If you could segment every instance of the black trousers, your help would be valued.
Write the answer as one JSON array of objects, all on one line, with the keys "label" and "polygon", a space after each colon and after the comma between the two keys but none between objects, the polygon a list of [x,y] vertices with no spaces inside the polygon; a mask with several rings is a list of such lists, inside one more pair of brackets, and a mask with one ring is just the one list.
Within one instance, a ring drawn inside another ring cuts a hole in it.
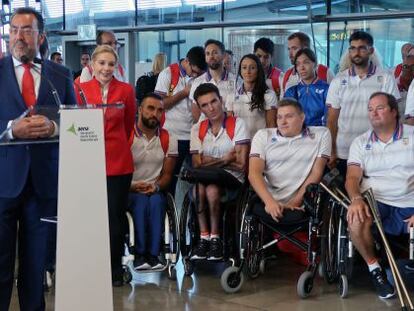
[{"label": "black trousers", "polygon": [[107,176],[108,213],[109,221],[110,243],[111,257],[112,279],[115,280],[122,280],[122,258],[124,251],[124,236],[126,228],[126,213],[128,202],[128,195],[132,177],[132,173],[127,175]]}]

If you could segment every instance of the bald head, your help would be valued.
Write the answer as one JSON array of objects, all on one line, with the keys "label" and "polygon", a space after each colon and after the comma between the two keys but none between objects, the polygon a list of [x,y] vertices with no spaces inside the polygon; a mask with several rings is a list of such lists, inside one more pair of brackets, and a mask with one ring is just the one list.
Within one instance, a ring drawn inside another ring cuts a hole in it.
[{"label": "bald head", "polygon": [[405,61],[408,55],[414,55],[414,45],[411,43],[406,43],[401,47],[401,51],[403,63]]}]

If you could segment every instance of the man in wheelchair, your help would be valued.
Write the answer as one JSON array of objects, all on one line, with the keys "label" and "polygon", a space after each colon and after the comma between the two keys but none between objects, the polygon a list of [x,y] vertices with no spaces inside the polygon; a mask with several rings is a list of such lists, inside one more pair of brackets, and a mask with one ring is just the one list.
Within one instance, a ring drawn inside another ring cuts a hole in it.
[{"label": "man in wheelchair", "polygon": [[267,220],[282,223],[289,223],[301,220],[304,216],[302,205],[307,186],[312,183],[320,183],[326,164],[331,152],[331,138],[329,130],[324,127],[306,127],[304,123],[305,117],[302,107],[296,100],[289,98],[279,101],[277,115],[277,128],[259,130],[253,139],[251,147],[249,165],[249,180],[256,193],[261,198],[260,206],[255,206],[254,212]]},{"label": "man in wheelchair", "polygon": [[159,259],[161,244],[161,238],[164,227],[165,212],[167,203],[163,190],[167,189],[171,180],[178,152],[177,147],[177,140],[164,129],[160,127],[160,121],[164,110],[161,96],[151,93],[144,96],[139,109],[138,121],[135,127],[131,149],[134,162],[134,171],[130,189],[130,209],[134,222],[136,242],[134,266],[136,270],[151,269],[161,269],[165,266]]},{"label": "man in wheelchair", "polygon": [[[227,116],[223,109],[223,103],[218,88],[210,83],[204,83],[197,87],[194,93],[194,99],[202,113],[206,116],[206,120],[200,122],[191,128],[190,151],[194,168],[219,168],[223,170],[219,175],[226,177],[228,187],[224,187],[211,183],[207,185],[197,184],[193,195],[198,203],[197,210],[197,215],[200,232],[200,238],[191,255],[191,259],[199,259],[220,260],[223,256],[223,246],[220,236],[220,219],[221,215],[220,202],[234,199],[244,182],[248,151],[250,141],[248,132],[242,119]],[[195,193],[198,189],[197,196]]]},{"label": "man in wheelchair", "polygon": [[406,233],[414,223],[414,127],[399,123],[398,103],[394,96],[381,92],[377,92],[371,95],[368,105],[369,118],[372,129],[355,139],[351,145],[348,163],[348,170],[346,178],[346,187],[351,203],[348,209],[347,218],[350,234],[354,245],[367,264],[378,294],[380,298],[389,298],[394,296],[395,292],[382,270],[374,251],[374,243],[371,228],[373,221],[369,208],[363,198],[362,193],[367,189],[372,188],[378,207],[385,233],[396,236]]}]

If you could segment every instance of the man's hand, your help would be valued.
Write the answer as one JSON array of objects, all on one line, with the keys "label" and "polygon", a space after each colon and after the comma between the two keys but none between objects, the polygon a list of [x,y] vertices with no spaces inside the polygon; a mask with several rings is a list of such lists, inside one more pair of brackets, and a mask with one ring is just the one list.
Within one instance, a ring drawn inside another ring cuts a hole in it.
[{"label": "man's hand", "polygon": [[269,203],[265,204],[265,211],[277,222],[280,220],[278,219],[283,217],[283,206],[275,200],[271,201],[273,202],[267,202]]},{"label": "man's hand", "polygon": [[233,148],[232,150],[225,154],[222,159],[223,159],[225,165],[227,165],[231,163],[232,162],[236,161],[237,157],[236,156],[236,152]]},{"label": "man's hand", "polygon": [[352,225],[354,223],[362,223],[367,219],[371,218],[371,216],[370,211],[368,206],[362,198],[357,198],[359,199],[354,200],[348,208],[347,217],[348,224]]},{"label": "man's hand", "polygon": [[189,83],[188,84],[187,83],[185,87],[181,92],[185,95],[183,96],[188,97],[190,93],[191,88],[191,84]]},{"label": "man's hand", "polygon": [[295,196],[284,205],[283,204],[283,209],[298,210],[304,211],[303,204],[303,199],[299,198],[298,198]]},{"label": "man's hand", "polygon": [[405,223],[407,223],[407,231],[409,232],[411,227],[414,227],[414,215],[411,216],[411,217],[404,220]]},{"label": "man's hand", "polygon": [[132,191],[141,193],[146,194],[151,194],[155,192],[156,190],[156,188],[153,184],[142,181],[136,181],[138,182],[133,182],[132,186],[131,184],[131,189]]},{"label": "man's hand", "polygon": [[12,126],[12,133],[13,137],[23,139],[29,139],[44,138],[52,136],[54,132],[55,128],[54,123],[44,116],[40,115],[36,115],[24,118],[20,120],[13,121]]},{"label": "man's hand", "polygon": [[327,165],[329,169],[332,169],[336,167],[337,163],[337,156],[336,152],[332,151],[331,154],[331,155],[328,161]]}]

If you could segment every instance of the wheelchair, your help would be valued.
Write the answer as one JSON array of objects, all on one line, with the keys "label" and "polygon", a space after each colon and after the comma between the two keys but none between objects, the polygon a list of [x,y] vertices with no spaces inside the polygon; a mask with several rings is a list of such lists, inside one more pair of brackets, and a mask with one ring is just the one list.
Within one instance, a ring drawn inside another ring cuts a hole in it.
[{"label": "wheelchair", "polygon": [[[190,258],[194,248],[197,244],[200,238],[200,231],[197,216],[197,197],[195,198],[191,195],[192,187],[185,195],[180,216],[180,243],[181,253],[185,276],[192,276],[196,260],[191,260]],[[219,261],[226,262],[230,262],[233,267],[238,260],[238,256],[236,236],[239,229],[239,220],[241,216],[240,206],[242,206],[239,202],[243,201],[246,191],[244,191],[246,185],[243,185],[237,197],[233,200],[223,203],[221,223],[221,229],[223,245],[223,258]],[[197,169],[190,169],[183,172],[180,178],[195,185],[197,190],[197,183],[208,184],[218,183],[221,187],[223,181],[218,182],[215,175],[208,176],[208,172],[204,176],[204,172],[199,176],[194,175],[193,172],[197,172]]]},{"label": "wheelchair", "polygon": [[124,283],[130,283],[135,275],[143,273],[160,272],[167,270],[169,279],[173,280],[177,280],[176,264],[179,259],[180,251],[179,239],[180,235],[179,230],[179,219],[173,196],[169,193],[165,193],[167,202],[164,226],[165,228],[162,237],[162,244],[160,256],[161,259],[165,264],[162,269],[146,270],[135,270],[134,265],[135,239],[133,218],[129,212],[126,213],[128,225],[128,231],[125,236],[125,254],[123,258],[124,278]]},{"label": "wheelchair", "polygon": [[[304,198],[305,212],[306,216],[300,220],[290,223],[283,224],[273,221],[268,221],[254,212],[255,204],[259,203],[260,199],[252,191],[243,210],[239,239],[240,265],[227,268],[224,272],[221,280],[223,288],[228,292],[237,292],[242,286],[245,274],[252,279],[256,278],[265,272],[266,260],[265,251],[274,245],[276,245],[282,241],[288,241],[307,253],[307,266],[306,270],[300,277],[297,283],[297,292],[300,297],[304,298],[308,297],[313,287],[313,282],[317,271],[320,252],[320,246],[319,239],[322,226],[322,216],[321,193],[316,185],[309,185]],[[306,229],[308,234],[306,243],[295,236],[295,234]],[[277,237],[267,243],[265,237],[267,231],[275,233]]]},{"label": "wheelchair", "polygon": [[323,222],[321,240],[321,252],[320,269],[321,273],[328,284],[338,283],[338,292],[341,298],[345,298],[348,296],[349,282],[352,276],[354,261],[354,248],[349,234],[346,216],[348,211],[338,200],[346,200],[346,196],[343,191],[343,181],[338,171],[335,169],[324,176],[322,183],[319,186],[324,193],[323,203],[326,207],[323,216]]}]

